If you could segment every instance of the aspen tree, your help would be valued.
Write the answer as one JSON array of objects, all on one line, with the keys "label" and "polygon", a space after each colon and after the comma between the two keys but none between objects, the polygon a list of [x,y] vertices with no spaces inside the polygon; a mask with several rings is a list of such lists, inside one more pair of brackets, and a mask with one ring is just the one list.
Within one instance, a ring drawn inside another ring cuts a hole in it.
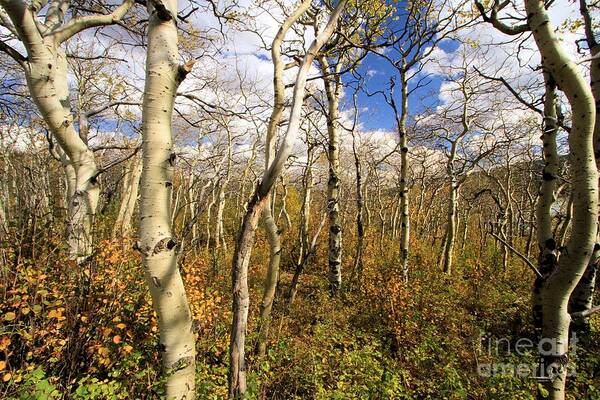
[{"label": "aspen tree", "polygon": [[[457,22],[457,10],[465,3],[462,1],[451,9],[454,11],[447,13],[448,9],[443,6],[446,2],[440,4],[428,0],[421,3],[408,3],[404,8],[398,8],[398,15],[407,21],[401,25],[401,30],[393,32],[394,37],[403,37],[404,40],[391,39],[392,45],[386,46],[391,52],[377,52],[380,56],[386,59],[396,70],[399,79],[392,78],[390,92],[386,99],[394,113],[401,158],[399,193],[400,197],[400,244],[399,265],[400,272],[405,282],[409,280],[409,267],[408,263],[409,253],[410,226],[409,203],[409,169],[409,140],[407,126],[409,111],[409,97],[415,90],[409,90],[409,84],[418,74],[422,69],[428,58],[442,40],[446,39],[459,29],[468,25],[471,21]],[[397,84],[399,88],[400,98],[396,103],[393,92]]]},{"label": "aspen tree", "polygon": [[326,119],[328,140],[327,145],[328,170],[327,201],[329,223],[328,274],[329,288],[331,296],[335,296],[342,287],[342,259],[343,247],[342,240],[347,208],[341,209],[341,183],[340,151],[341,147],[340,134],[340,101],[343,91],[342,75],[355,69],[362,62],[375,38],[381,34],[381,24],[389,14],[391,7],[384,3],[372,2],[367,2],[352,4],[339,26],[334,45],[324,49],[317,59],[320,67],[326,100],[326,106],[323,111]]},{"label": "aspen tree", "polygon": [[[68,236],[67,240],[72,258],[82,263],[91,253],[92,239],[91,231],[99,196],[98,179],[99,172],[92,152],[74,129],[74,118],[70,108],[67,78],[67,64],[66,55],[62,45],[71,38],[86,29],[118,23],[133,5],[134,0],[126,0],[110,14],[102,15],[96,14],[74,17],[68,20],[65,18],[71,6],[70,2],[52,0],[45,9],[46,3],[34,1],[31,6],[22,0],[1,0],[0,5],[11,19],[7,29],[20,40],[28,56],[23,56],[19,51],[4,42],[0,42],[0,50],[14,59],[24,71],[30,93],[47,126],[60,145],[73,169],[72,173],[75,177],[73,196],[69,199]],[[43,8],[45,13],[43,21],[37,17]]]},{"label": "aspen tree", "polygon": [[178,48],[178,33],[176,25],[177,0],[152,0],[147,5],[149,16],[145,84],[142,111],[142,146],[143,164],[140,188],[140,220],[138,249],[142,252],[147,281],[158,320],[160,335],[160,344],[166,381],[166,395],[168,399],[195,399],[195,335],[192,324],[192,318],[181,276],[177,264],[176,241],[171,224],[171,202],[175,156],[172,147],[172,133],[171,120],[177,88],[194,65],[192,61],[180,66]]},{"label": "aspen tree", "polygon": [[539,270],[542,276],[538,276],[534,282],[533,293],[533,304],[532,309],[534,326],[538,329],[542,328],[543,316],[542,318],[543,286],[546,279],[555,269],[558,259],[558,251],[552,228],[552,219],[551,210],[556,198],[556,194],[559,165],[559,161],[557,145],[557,135],[558,127],[556,123],[557,119],[556,103],[557,99],[556,83],[548,72],[544,73],[545,87],[543,131],[542,137],[544,166],[542,172],[542,181],[540,185],[539,197],[536,209],[536,217],[537,225],[536,229],[539,252],[538,262]]},{"label": "aspen tree", "polygon": [[327,203],[329,218],[328,276],[330,295],[335,296],[340,289],[342,284],[341,266],[342,262],[342,227],[340,219],[340,201],[339,197],[340,189],[340,140],[339,117],[339,101],[341,94],[342,85],[340,73],[343,65],[341,59],[332,67],[326,57],[320,55],[318,59],[321,67],[327,100],[327,110],[326,114],[328,138],[328,151],[329,173],[327,189]]},{"label": "aspen tree", "polygon": [[[265,174],[270,169],[275,156],[275,149],[277,138],[277,129],[284,111],[285,91],[283,76],[285,65],[281,54],[283,42],[288,31],[293,25],[311,6],[311,0],[304,0],[298,6],[286,19],[279,29],[272,43],[271,51],[274,73],[273,78],[274,100],[273,107],[267,128],[265,148]],[[274,199],[270,190],[263,206],[262,216],[269,243],[270,258],[264,285],[264,290],[260,308],[259,334],[256,352],[261,356],[265,354],[271,321],[271,314],[279,273],[279,267],[281,252],[281,246],[279,232],[273,213]]]},{"label": "aspen tree", "polygon": [[130,159],[126,169],[121,190],[121,199],[118,213],[113,230],[112,236],[115,238],[119,236],[128,237],[132,234],[132,221],[133,215],[137,202],[140,178],[142,169],[142,162],[141,157],[135,156]]},{"label": "aspen tree", "polygon": [[340,0],[334,9],[325,27],[315,38],[301,62],[296,77],[293,94],[291,112],[286,133],[270,166],[265,172],[252,197],[236,242],[232,265],[232,275],[233,297],[232,311],[233,316],[229,355],[230,359],[229,374],[229,398],[244,398],[247,389],[246,382],[245,342],[249,304],[248,281],[248,266],[253,245],[256,228],[263,209],[268,202],[270,193],[292,150],[292,145],[298,134],[308,72],[318,52],[332,35],[338,20],[346,4],[346,0]]},{"label": "aspen tree", "polygon": [[594,157],[594,130],[596,115],[593,92],[583,78],[578,66],[570,59],[557,38],[547,12],[544,2],[537,0],[525,0],[527,23],[511,26],[498,19],[498,13],[508,4],[493,2],[491,16],[487,15],[484,7],[481,3],[476,4],[484,20],[506,34],[513,35],[531,31],[542,59],[546,85],[546,91],[543,140],[554,137],[558,120],[554,97],[548,93],[558,86],[564,92],[571,107],[572,125],[569,135],[569,142],[573,199],[573,228],[565,250],[557,261],[557,243],[552,233],[549,218],[549,208],[554,200],[553,184],[554,178],[547,159],[544,173],[537,214],[541,277],[536,280],[534,291],[534,321],[542,327],[543,340],[552,344],[552,348],[540,354],[540,373],[545,379],[543,383],[545,393],[539,394],[553,400],[565,399],[566,365],[568,361],[570,316],[568,308],[570,297],[585,272],[594,252],[598,226],[598,173]]},{"label": "aspen tree", "polygon": [[[355,259],[352,274],[357,276],[360,282],[362,276],[363,268],[364,235],[365,237],[364,214],[363,185],[362,168],[360,157],[357,150],[357,143],[355,129],[351,129],[352,143],[352,150],[353,154],[356,179],[356,222],[357,238]],[[355,115],[355,123],[356,121],[357,115]],[[356,102],[356,94],[355,96],[355,104]]]},{"label": "aspen tree", "polygon": [[433,132],[447,150],[445,151],[446,163],[446,174],[448,189],[448,196],[446,200],[446,227],[443,239],[442,255],[439,261],[444,273],[448,274],[452,273],[454,249],[456,241],[457,227],[458,202],[461,188],[467,179],[474,171],[478,163],[490,155],[495,149],[495,145],[491,145],[486,148],[482,147],[486,140],[480,140],[479,148],[475,155],[470,155],[465,149],[465,144],[471,135],[478,139],[486,137],[488,130],[493,133],[494,129],[475,129],[477,125],[481,126],[481,122],[484,111],[476,105],[486,91],[474,75],[468,72],[469,65],[473,62],[476,53],[466,53],[467,48],[460,49],[461,64],[456,67],[450,67],[448,73],[448,80],[454,84],[453,91],[456,95],[456,99],[440,108],[438,112],[440,120],[434,123]]},{"label": "aspen tree", "polygon": [[552,343],[551,350],[541,354],[541,363],[549,379],[543,382],[550,400],[560,400],[565,399],[566,369],[569,347],[569,327],[571,320],[568,310],[569,298],[586,269],[594,247],[598,224],[598,174],[594,158],[593,143],[593,133],[596,114],[593,95],[589,86],[584,80],[578,66],[571,60],[558,41],[543,1],[537,0],[525,0],[525,7],[527,14],[527,21],[541,55],[544,69],[555,79],[557,84],[564,92],[571,106],[572,116],[572,126],[569,138],[573,200],[573,228],[566,246],[567,251],[562,254],[557,267],[544,282],[542,307],[543,323],[542,334],[544,339]]},{"label": "aspen tree", "polygon": [[[596,112],[596,117],[594,129],[594,152],[596,164],[596,168],[600,171],[600,44],[596,39],[592,20],[589,9],[585,0],[580,0],[580,13],[583,19],[584,24],[585,36],[591,58],[590,65],[590,86],[595,100]],[[599,230],[593,252],[585,272],[571,296],[569,307],[570,313],[580,313],[588,311],[592,309],[598,264],[600,260],[600,230]],[[588,328],[587,318],[581,316],[573,321],[574,328],[578,330],[584,330]]]},{"label": "aspen tree", "polygon": [[312,191],[314,183],[313,174],[313,168],[315,148],[316,146],[310,137],[310,131],[306,130],[306,145],[307,143],[306,164],[302,176],[302,197],[301,216],[299,236],[299,253],[297,263],[297,265],[301,264],[303,259],[309,253],[309,235],[312,195]]},{"label": "aspen tree", "polygon": [[280,222],[279,221],[283,215],[286,222],[288,229],[292,229],[292,224],[291,219],[287,210],[288,185],[285,178],[284,173],[280,176],[281,186],[283,192],[281,200],[281,205],[280,210],[278,214],[276,222]]}]

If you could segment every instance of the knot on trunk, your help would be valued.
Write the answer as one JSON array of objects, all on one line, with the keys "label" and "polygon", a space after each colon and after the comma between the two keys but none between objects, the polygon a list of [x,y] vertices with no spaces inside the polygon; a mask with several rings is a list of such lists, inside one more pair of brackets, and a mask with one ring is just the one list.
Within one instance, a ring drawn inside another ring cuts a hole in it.
[{"label": "knot on trunk", "polygon": [[554,251],[556,248],[556,243],[554,239],[552,238],[548,239],[544,242],[544,244],[545,248],[551,251]]},{"label": "knot on trunk", "polygon": [[186,77],[189,72],[191,72],[196,61],[194,60],[190,60],[185,63],[186,64],[179,65],[177,73],[177,82],[181,83]]},{"label": "knot on trunk", "polygon": [[556,379],[560,378],[560,376],[568,365],[569,359],[567,354],[562,354],[560,355],[542,355],[540,358],[540,365],[539,376],[536,378],[539,380],[548,380],[553,381]]},{"label": "knot on trunk", "polygon": [[170,10],[168,10],[164,3],[160,0],[151,0],[152,4],[154,7],[154,12],[159,19],[164,22],[166,22],[172,20],[176,23],[176,20]]},{"label": "knot on trunk", "polygon": [[150,247],[148,246],[145,247],[147,248],[143,248],[141,243],[140,241],[136,241],[133,245],[133,249],[140,252],[143,256],[148,256],[150,252]]},{"label": "knot on trunk", "polygon": [[191,356],[185,356],[187,357],[182,357],[180,358],[170,365],[167,366],[167,374],[176,372],[177,371],[184,369],[189,366],[193,364],[194,358]]},{"label": "knot on trunk", "polygon": [[71,124],[72,122],[72,118],[71,116],[67,116],[63,122],[62,125],[64,128],[68,128]]},{"label": "knot on trunk", "polygon": [[153,254],[157,254],[163,251],[165,251],[172,250],[177,244],[176,238],[168,237],[160,240],[155,246],[153,250]]},{"label": "knot on trunk", "polygon": [[159,278],[155,276],[154,276],[151,278],[154,285],[156,287],[160,289],[161,287],[161,282]]},{"label": "knot on trunk", "polygon": [[551,181],[556,179],[557,178],[556,175],[545,171],[543,173],[543,180],[546,181]]}]

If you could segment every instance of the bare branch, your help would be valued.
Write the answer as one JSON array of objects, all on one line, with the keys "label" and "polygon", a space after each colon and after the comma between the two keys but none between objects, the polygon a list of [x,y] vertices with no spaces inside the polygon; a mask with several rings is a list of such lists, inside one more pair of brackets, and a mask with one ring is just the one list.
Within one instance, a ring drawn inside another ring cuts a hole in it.
[{"label": "bare branch", "polygon": [[578,312],[572,313],[570,314],[572,319],[581,319],[586,318],[598,312],[600,312],[600,306],[597,306],[592,308]]},{"label": "bare branch", "polygon": [[134,4],[134,0],[124,0],[122,4],[114,10],[111,14],[101,15],[92,15],[74,18],[61,27],[53,31],[51,35],[53,36],[58,43],[62,43],[78,33],[89,28],[115,24],[120,21]]},{"label": "bare branch", "polygon": [[491,12],[489,16],[487,14],[484,5],[478,1],[475,1],[475,4],[482,17],[485,22],[492,24],[496,29],[505,34],[514,36],[521,34],[530,30],[529,26],[527,23],[519,25],[508,25],[501,21],[498,17],[498,12],[504,8],[509,2],[504,1],[501,5],[498,0],[495,0]]},{"label": "bare branch", "polygon": [[27,60],[25,56],[24,56],[19,52],[15,49],[6,43],[2,41],[0,41],[0,51],[5,53],[16,61],[19,65],[23,67],[25,64]]},{"label": "bare branch", "polygon": [[525,262],[540,279],[545,279],[542,275],[532,262],[524,255],[504,240],[498,236],[498,235],[491,231],[489,231],[490,236],[491,235],[504,245],[505,247],[511,251]]}]

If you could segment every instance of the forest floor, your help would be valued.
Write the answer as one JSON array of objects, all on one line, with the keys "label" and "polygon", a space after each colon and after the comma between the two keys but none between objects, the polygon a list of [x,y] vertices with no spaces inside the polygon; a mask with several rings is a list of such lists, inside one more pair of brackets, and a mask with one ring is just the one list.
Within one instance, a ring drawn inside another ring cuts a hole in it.
[{"label": "forest floor", "polygon": [[[282,300],[275,303],[268,350],[265,357],[249,356],[249,399],[534,399],[537,382],[523,368],[536,365],[535,349],[516,352],[514,346],[519,339],[535,338],[530,319],[531,272],[515,257],[504,272],[500,252],[491,242],[481,255],[476,248],[463,248],[450,277],[442,274],[430,249],[412,247],[410,283],[405,285],[398,274],[393,254],[383,250],[394,244],[368,242],[363,274],[335,300],[328,296],[324,248],[320,250],[301,279],[298,294],[288,313],[283,312]],[[149,297],[140,260],[129,241],[102,241],[93,259],[80,271],[65,260],[59,243],[47,243],[45,249],[2,250],[6,265],[1,269],[0,304],[0,399],[155,399],[162,398],[157,324]],[[226,399],[230,315],[230,258],[213,261],[206,249],[180,260],[197,330],[197,386],[199,399]],[[591,322],[591,332],[580,339],[573,361],[577,373],[568,382],[570,399],[600,399],[599,319]],[[250,267],[251,305],[248,332],[248,351],[256,344],[257,316],[269,247],[260,234]],[[289,286],[295,265],[287,252],[282,259],[280,292]]]}]

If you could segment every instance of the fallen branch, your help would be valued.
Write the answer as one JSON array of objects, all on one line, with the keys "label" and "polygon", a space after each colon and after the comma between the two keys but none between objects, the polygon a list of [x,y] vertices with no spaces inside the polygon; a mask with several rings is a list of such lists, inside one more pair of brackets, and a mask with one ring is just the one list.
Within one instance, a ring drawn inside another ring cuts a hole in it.
[{"label": "fallen branch", "polygon": [[532,270],[539,278],[544,279],[543,275],[542,275],[532,262],[524,255],[496,234],[491,231],[487,232],[499,241],[507,248],[524,261]]}]

